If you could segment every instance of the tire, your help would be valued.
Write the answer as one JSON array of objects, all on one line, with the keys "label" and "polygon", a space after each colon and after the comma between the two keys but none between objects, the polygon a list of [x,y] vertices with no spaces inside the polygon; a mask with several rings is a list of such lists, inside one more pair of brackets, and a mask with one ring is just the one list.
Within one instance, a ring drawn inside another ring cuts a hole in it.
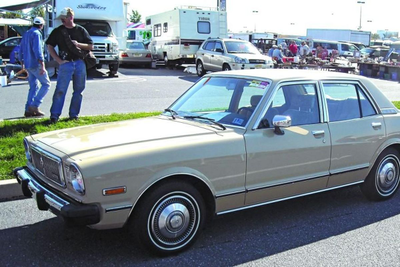
[{"label": "tire", "polygon": [[231,70],[231,68],[228,64],[224,64],[222,68],[223,71],[227,71]]},{"label": "tire", "polygon": [[168,59],[167,53],[166,55],[165,53],[164,60],[165,66],[170,69],[173,69],[173,62],[169,60]]},{"label": "tire", "polygon": [[393,148],[388,148],[381,153],[367,177],[364,183],[360,186],[363,193],[368,199],[377,201],[382,200],[388,199],[393,196],[398,188],[400,179],[400,161],[399,152]]},{"label": "tire", "polygon": [[203,63],[199,60],[197,63],[196,67],[196,71],[198,76],[201,77],[205,75],[206,71],[204,68],[204,67]]},{"label": "tire", "polygon": [[135,212],[132,222],[135,236],[139,238],[140,243],[156,254],[164,256],[178,253],[190,247],[195,241],[204,225],[206,212],[204,200],[199,192],[191,184],[175,181],[158,186],[144,196],[143,200],[140,201],[138,208]]}]

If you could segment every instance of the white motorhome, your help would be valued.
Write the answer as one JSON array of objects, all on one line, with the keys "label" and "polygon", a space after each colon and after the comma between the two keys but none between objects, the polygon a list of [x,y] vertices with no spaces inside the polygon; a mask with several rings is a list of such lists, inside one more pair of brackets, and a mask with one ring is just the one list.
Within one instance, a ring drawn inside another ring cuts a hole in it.
[{"label": "white motorhome", "polygon": [[223,38],[227,38],[227,15],[225,11],[219,11],[215,8],[185,7],[180,7],[173,10],[146,17],[146,27],[152,34],[152,40],[150,43],[149,48],[155,58],[159,60],[164,60],[167,66],[171,66],[176,64],[195,63],[195,55],[202,42],[208,38],[214,38],[218,37]]},{"label": "white motorhome", "polygon": [[[103,64],[108,65],[110,72],[109,71],[110,76],[114,76],[118,70],[119,64],[119,47],[124,47],[125,38],[124,37],[124,30],[126,29],[127,7],[128,3],[123,0],[117,0],[113,1],[105,0],[96,0],[95,2],[89,3],[84,0],[56,0],[58,1],[53,0],[56,12],[54,17],[58,18],[59,14],[65,7],[69,7],[73,9],[75,14],[74,22],[86,28],[90,35],[94,43],[94,48],[93,52],[98,60],[97,68],[101,68]],[[55,18],[54,23],[54,27],[61,25],[61,20]]]}]

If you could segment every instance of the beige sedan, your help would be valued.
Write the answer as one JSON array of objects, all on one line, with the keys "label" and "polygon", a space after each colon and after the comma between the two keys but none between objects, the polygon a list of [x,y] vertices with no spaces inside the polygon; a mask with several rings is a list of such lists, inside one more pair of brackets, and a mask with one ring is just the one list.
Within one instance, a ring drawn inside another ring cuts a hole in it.
[{"label": "beige sedan", "polygon": [[271,69],[218,72],[204,76],[159,116],[148,118],[81,127],[29,136],[24,139],[27,161],[26,167],[14,169],[26,197],[34,197],[39,209],[52,211],[70,223],[83,224],[95,229],[109,229],[127,226],[142,243],[153,252],[164,255],[180,252],[194,243],[205,223],[214,216],[325,191],[358,184],[367,198],[373,200],[383,200],[392,197],[399,185],[400,113],[371,81],[364,77],[334,72]]},{"label": "beige sedan", "polygon": [[120,64],[139,65],[143,65],[149,68],[151,68],[152,61],[152,57],[150,51],[147,49],[142,41],[136,41],[128,40],[126,44],[126,49],[120,51],[119,60]]}]

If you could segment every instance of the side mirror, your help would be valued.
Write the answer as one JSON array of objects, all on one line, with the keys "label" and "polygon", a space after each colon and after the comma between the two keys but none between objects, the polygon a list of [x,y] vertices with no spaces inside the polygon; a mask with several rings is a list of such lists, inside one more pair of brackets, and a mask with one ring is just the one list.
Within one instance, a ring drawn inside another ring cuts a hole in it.
[{"label": "side mirror", "polygon": [[225,51],[221,48],[216,48],[215,51],[218,52],[222,53]]},{"label": "side mirror", "polygon": [[275,134],[279,135],[283,135],[284,133],[284,131],[280,128],[283,127],[283,128],[290,127],[291,125],[291,118],[290,116],[282,115],[275,115],[273,119],[273,126],[275,127],[274,132]]}]

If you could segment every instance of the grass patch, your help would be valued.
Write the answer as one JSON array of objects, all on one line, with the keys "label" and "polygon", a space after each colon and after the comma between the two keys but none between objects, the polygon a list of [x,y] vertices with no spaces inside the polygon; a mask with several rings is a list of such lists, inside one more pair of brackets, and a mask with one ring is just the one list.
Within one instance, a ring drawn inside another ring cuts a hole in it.
[{"label": "grass patch", "polygon": [[120,121],[141,118],[158,115],[161,113],[159,112],[148,112],[146,113],[137,113],[117,114],[94,116],[80,117],[80,119],[76,121],[70,121],[67,119],[62,119],[56,124],[49,125],[49,118],[31,119],[24,119],[9,121],[0,121],[0,180],[15,179],[11,171],[16,167],[24,166],[26,163],[25,153],[23,143],[23,138],[29,135],[56,130],[80,126],[107,122]]}]

